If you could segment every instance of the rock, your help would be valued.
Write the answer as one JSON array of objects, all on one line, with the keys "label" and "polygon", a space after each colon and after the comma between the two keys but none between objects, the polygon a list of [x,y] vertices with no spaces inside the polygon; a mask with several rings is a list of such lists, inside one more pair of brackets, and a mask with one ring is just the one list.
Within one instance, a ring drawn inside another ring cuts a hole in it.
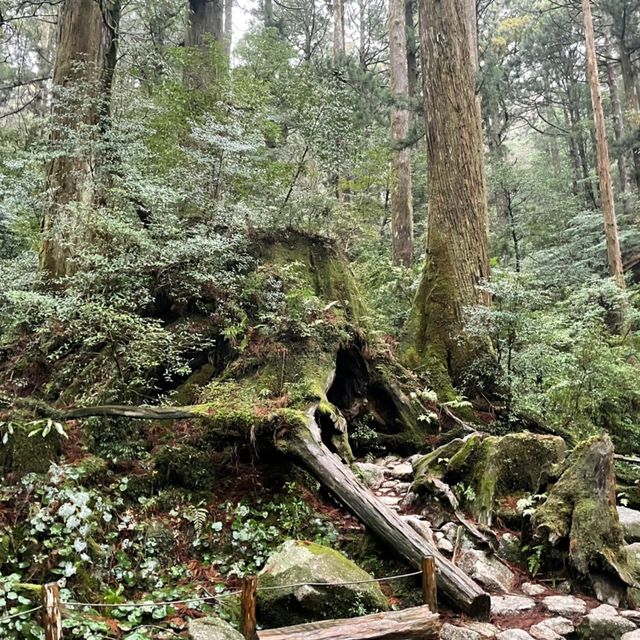
[{"label": "rock", "polygon": [[494,625],[489,623],[481,622],[468,622],[466,625],[467,628],[478,633],[483,639],[494,640],[498,633],[499,633],[499,629]]},{"label": "rock", "polygon": [[440,640],[481,640],[482,636],[478,633],[469,629],[455,626],[445,622],[442,627],[439,636]]},{"label": "rock", "polygon": [[230,625],[219,618],[209,617],[189,620],[188,628],[190,635],[193,640],[244,640],[243,636]]},{"label": "rock", "polygon": [[566,580],[564,580],[559,583],[556,588],[557,591],[566,594],[571,594],[573,590],[572,586],[570,582]]},{"label": "rock", "polygon": [[401,498],[396,496],[391,496],[387,495],[385,496],[381,496],[380,500],[385,504],[388,506],[398,506],[401,500]]},{"label": "rock", "polygon": [[640,640],[640,630],[636,630],[624,634],[621,636],[621,640]]},{"label": "rock", "polygon": [[532,626],[529,630],[530,635],[537,640],[563,640],[563,636],[557,633],[545,625],[544,622],[541,622]]},{"label": "rock", "polygon": [[353,464],[354,470],[366,486],[372,489],[378,488],[383,482],[385,477],[384,474],[384,470],[379,466],[373,463],[357,462]]},{"label": "rock", "polygon": [[[371,576],[350,560],[335,550],[311,542],[290,540],[281,545],[268,559],[258,578],[257,612],[260,621],[274,627],[291,625],[316,620],[331,618],[346,618],[354,615],[387,609],[387,600],[377,583],[333,585],[332,583],[343,583],[370,580]],[[327,583],[328,587],[307,585],[303,583]],[[300,586],[273,588],[291,584]]]},{"label": "rock", "polygon": [[494,556],[490,556],[481,551],[473,550],[469,550],[462,554],[458,562],[459,567],[464,571],[473,579],[489,590],[505,593],[509,592],[515,584],[516,578],[512,571],[501,562]]},{"label": "rock", "polygon": [[618,580],[613,579],[608,576],[601,574],[591,574],[591,580],[592,586],[597,599],[601,602],[612,606],[619,607],[626,594],[626,587]]},{"label": "rock", "polygon": [[622,506],[618,506],[617,509],[619,518],[623,531],[624,537],[627,542],[640,542],[640,511],[635,510]]},{"label": "rock", "polygon": [[387,474],[391,477],[400,480],[411,480],[413,477],[413,468],[411,464],[405,462],[389,467]]},{"label": "rock", "polygon": [[587,610],[587,606],[584,601],[576,597],[568,595],[561,596],[548,596],[543,599],[543,604],[546,609],[561,616],[569,617],[577,615],[584,615]]},{"label": "rock", "polygon": [[636,610],[624,610],[619,612],[619,616],[620,615],[632,621],[636,624],[640,624],[640,611]]},{"label": "rock", "polygon": [[533,640],[532,636],[524,630],[518,629],[509,629],[498,634],[497,640]]},{"label": "rock", "polygon": [[454,549],[452,544],[444,537],[437,541],[437,547],[440,552],[447,554],[452,554]]},{"label": "rock", "polygon": [[555,617],[540,622],[532,626],[529,631],[532,636],[538,640],[562,640],[563,637],[574,632],[574,625],[570,620],[560,617]]},{"label": "rock", "polygon": [[510,562],[520,564],[526,559],[522,551],[520,537],[508,532],[499,537],[499,541],[498,548],[496,552],[500,557]]},{"label": "rock", "polygon": [[[579,637],[585,640],[619,640],[624,634],[635,630],[636,626],[632,621],[617,614],[616,610],[607,605],[602,605],[585,616],[582,620],[577,630]],[[616,614],[612,615],[611,611]]]},{"label": "rock", "polygon": [[532,596],[533,597],[541,595],[546,592],[547,588],[539,584],[526,582],[521,585],[521,589],[524,594],[528,596]]},{"label": "rock", "polygon": [[503,596],[491,596],[491,614],[497,616],[506,616],[515,615],[525,611],[533,609],[535,606],[535,602],[531,599],[526,597],[510,595],[505,595]]},{"label": "rock", "polygon": [[425,539],[432,544],[435,544],[434,536],[429,524],[426,520],[421,519],[417,516],[413,515],[401,516],[401,518],[406,522],[418,533]]}]

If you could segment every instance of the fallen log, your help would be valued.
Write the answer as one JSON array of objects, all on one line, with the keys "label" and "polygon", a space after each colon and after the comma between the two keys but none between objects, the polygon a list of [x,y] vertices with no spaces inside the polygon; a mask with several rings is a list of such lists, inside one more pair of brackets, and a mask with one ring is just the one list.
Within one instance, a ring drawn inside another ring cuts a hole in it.
[{"label": "fallen log", "polygon": [[434,556],[436,562],[438,587],[442,595],[455,607],[476,618],[488,620],[490,609],[490,597],[469,576],[440,554],[436,547],[417,533],[413,528],[363,486],[347,466],[323,444],[319,427],[314,418],[315,408],[311,408],[307,414],[306,426],[299,424],[280,436],[277,443],[281,450],[302,462],[312,474],[344,504],[357,518],[414,567],[421,569],[424,556]]},{"label": "fallen log", "polygon": [[413,639],[428,640],[437,638],[441,627],[439,616],[431,612],[427,605],[398,611],[381,613],[355,618],[321,621],[258,632],[258,640],[408,640]]}]

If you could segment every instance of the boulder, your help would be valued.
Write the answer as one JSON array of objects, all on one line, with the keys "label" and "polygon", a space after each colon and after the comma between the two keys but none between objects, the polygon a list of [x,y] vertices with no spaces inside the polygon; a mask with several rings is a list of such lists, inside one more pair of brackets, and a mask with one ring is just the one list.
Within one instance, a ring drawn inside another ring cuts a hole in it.
[{"label": "boulder", "polygon": [[357,462],[352,465],[355,472],[366,486],[373,489],[378,488],[384,481],[385,477],[383,468],[373,463]]},{"label": "boulder", "polygon": [[605,575],[594,573],[591,577],[592,586],[597,599],[601,602],[612,606],[619,607],[621,603],[625,598],[627,589],[617,580]]},{"label": "boulder", "polygon": [[243,636],[230,625],[219,618],[211,617],[189,620],[188,628],[190,635],[193,640],[244,640]]},{"label": "boulder", "polygon": [[632,621],[617,614],[616,609],[608,605],[603,605],[591,611],[583,618],[577,630],[579,637],[585,640],[618,640],[625,634],[635,630],[636,626]]},{"label": "boulder", "polygon": [[507,616],[516,615],[525,611],[532,610],[535,606],[535,602],[530,598],[512,595],[507,595],[503,596],[491,596],[491,614],[497,616]]},{"label": "boulder", "polygon": [[444,623],[442,627],[439,636],[440,640],[482,640],[482,636],[478,633],[472,630],[462,627],[458,627],[448,623]]},{"label": "boulder", "polygon": [[526,582],[521,585],[521,590],[525,595],[533,597],[538,596],[544,594],[547,590],[545,586],[534,583]]},{"label": "boulder", "polygon": [[536,640],[563,640],[563,636],[557,633],[545,625],[544,622],[541,622],[532,626],[529,630],[530,635]]},{"label": "boulder", "polygon": [[620,524],[622,528],[625,540],[630,543],[635,542],[640,542],[640,511],[621,506],[617,507]]},{"label": "boulder", "polygon": [[574,632],[574,625],[570,620],[560,617],[546,619],[532,626],[529,631],[532,636],[537,640],[562,640],[563,637]]},{"label": "boulder", "polygon": [[576,597],[568,595],[562,596],[548,596],[543,599],[543,606],[549,611],[564,617],[570,617],[578,615],[584,615],[587,611],[587,607],[586,602]]},{"label": "boulder", "polygon": [[640,630],[636,630],[624,634],[621,636],[621,640],[640,640]]},{"label": "boulder", "polygon": [[311,542],[290,540],[286,542],[273,553],[258,576],[257,615],[262,623],[275,627],[333,618],[346,618],[387,609],[387,601],[377,582],[367,582],[373,578],[347,558],[335,550]]},{"label": "boulder", "polygon": [[510,569],[494,556],[490,556],[484,552],[476,550],[468,550],[463,553],[458,562],[461,569],[477,582],[484,586],[488,591],[507,593],[513,588],[516,582],[516,577]]},{"label": "boulder", "polygon": [[485,622],[479,622],[473,621],[466,623],[466,628],[476,632],[484,639],[490,640],[494,640],[499,633],[499,629],[495,625]]}]

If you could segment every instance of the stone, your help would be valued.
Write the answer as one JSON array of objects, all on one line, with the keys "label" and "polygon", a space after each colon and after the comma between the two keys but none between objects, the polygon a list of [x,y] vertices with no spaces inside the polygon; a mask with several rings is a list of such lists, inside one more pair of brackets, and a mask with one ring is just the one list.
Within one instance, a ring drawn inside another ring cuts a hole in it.
[{"label": "stone", "polygon": [[616,608],[610,605],[603,604],[593,609],[589,612],[589,615],[603,617],[601,616],[610,617],[617,616],[618,614]]},{"label": "stone", "polygon": [[548,590],[542,585],[534,583],[526,582],[521,585],[521,590],[525,595],[535,597],[543,594]]},{"label": "stone", "polygon": [[541,622],[532,626],[529,630],[530,635],[537,640],[563,640],[563,636],[557,633],[544,624],[544,622]]},{"label": "stone", "polygon": [[542,624],[553,630],[556,633],[560,635],[567,635],[573,633],[575,629],[574,625],[572,621],[566,618],[562,617],[553,617],[555,618],[550,618],[543,621]]},{"label": "stone", "polygon": [[587,611],[587,606],[584,601],[576,597],[568,595],[561,596],[548,596],[543,599],[543,606],[549,611],[565,617],[569,617],[577,615],[584,615]]},{"label": "stone", "polygon": [[454,549],[452,544],[444,537],[437,541],[437,547],[440,552],[447,554],[452,554]]},{"label": "stone", "polygon": [[606,575],[593,573],[591,576],[591,583],[596,597],[599,601],[612,606],[619,607],[626,595],[626,587],[620,582]]},{"label": "stone", "polygon": [[640,630],[636,630],[624,634],[621,636],[621,640],[640,640]]},{"label": "stone", "polygon": [[411,480],[413,477],[413,468],[411,464],[407,463],[401,463],[388,468],[387,475],[393,478],[400,480]]},{"label": "stone", "polygon": [[388,506],[397,506],[400,502],[401,499],[399,497],[395,496],[385,495],[387,496],[381,496],[381,501]]},{"label": "stone", "polygon": [[559,592],[566,594],[571,594],[573,590],[573,588],[570,582],[566,580],[559,582],[556,588]]},{"label": "stone", "polygon": [[627,542],[640,542],[640,511],[635,510],[622,506],[618,506],[617,509],[619,518],[623,531],[624,537]]},{"label": "stone", "polygon": [[401,516],[401,518],[426,540],[432,544],[435,544],[433,533],[429,524],[426,520],[421,519],[417,516],[413,515],[406,516]]},{"label": "stone", "polygon": [[503,534],[499,537],[497,555],[506,560],[518,564],[522,563],[526,559],[522,551],[520,538],[516,535],[509,532]]},{"label": "stone", "polygon": [[350,560],[335,550],[311,542],[288,540],[270,555],[264,567],[258,575],[257,611],[259,620],[266,625],[274,627],[285,626],[330,618],[345,618],[388,609],[387,601],[378,583],[342,584],[372,580],[371,576]]},{"label": "stone", "polygon": [[510,591],[514,586],[516,582],[516,577],[512,571],[494,556],[490,556],[481,551],[473,550],[468,550],[463,553],[458,562],[458,566],[464,571],[473,579],[491,591],[506,593]]},{"label": "stone", "polygon": [[525,611],[532,610],[535,606],[535,602],[530,598],[512,595],[505,595],[501,596],[491,596],[491,613],[496,616],[506,616],[515,615]]},{"label": "stone", "polygon": [[440,640],[481,640],[482,636],[478,633],[469,629],[452,625],[446,622],[442,627],[439,636]]},{"label": "stone", "polygon": [[466,627],[480,634],[481,638],[489,640],[494,640],[500,631],[495,625],[489,623],[483,622],[467,622]]},{"label": "stone", "polygon": [[244,640],[244,637],[230,625],[226,622],[219,618],[211,617],[189,620],[188,628],[190,635],[193,640]]},{"label": "stone", "polygon": [[607,605],[603,605],[595,610],[584,616],[577,630],[579,637],[585,640],[619,640],[623,635],[636,629],[636,625],[630,620],[619,615],[613,615],[609,612],[612,608]]},{"label": "stone", "polygon": [[518,629],[510,629],[502,632],[497,635],[497,640],[533,640],[532,636],[524,630]]},{"label": "stone", "polygon": [[355,472],[366,486],[372,489],[378,488],[383,482],[385,477],[383,468],[373,463],[357,462],[353,464],[353,466]]},{"label": "stone", "polygon": [[632,621],[637,624],[640,624],[640,610],[624,610],[619,612],[619,616],[620,615]]}]

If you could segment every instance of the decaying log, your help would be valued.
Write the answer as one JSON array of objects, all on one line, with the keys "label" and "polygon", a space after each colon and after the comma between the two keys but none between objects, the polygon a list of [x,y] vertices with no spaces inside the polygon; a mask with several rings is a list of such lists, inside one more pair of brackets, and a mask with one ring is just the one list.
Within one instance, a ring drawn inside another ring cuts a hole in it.
[{"label": "decaying log", "polygon": [[453,606],[476,618],[485,619],[489,618],[490,598],[470,577],[438,552],[436,547],[427,541],[361,484],[347,466],[323,444],[320,429],[314,418],[315,407],[308,412],[306,427],[299,425],[283,434],[278,441],[279,448],[302,462],[356,517],[413,566],[420,570],[423,557],[433,555],[436,559],[438,587],[442,594]]},{"label": "decaying log", "polygon": [[427,605],[403,610],[374,614],[356,618],[324,621],[304,624],[259,632],[258,636],[259,640],[407,640],[414,639],[427,640],[437,638],[441,627],[439,616],[431,612]]}]

